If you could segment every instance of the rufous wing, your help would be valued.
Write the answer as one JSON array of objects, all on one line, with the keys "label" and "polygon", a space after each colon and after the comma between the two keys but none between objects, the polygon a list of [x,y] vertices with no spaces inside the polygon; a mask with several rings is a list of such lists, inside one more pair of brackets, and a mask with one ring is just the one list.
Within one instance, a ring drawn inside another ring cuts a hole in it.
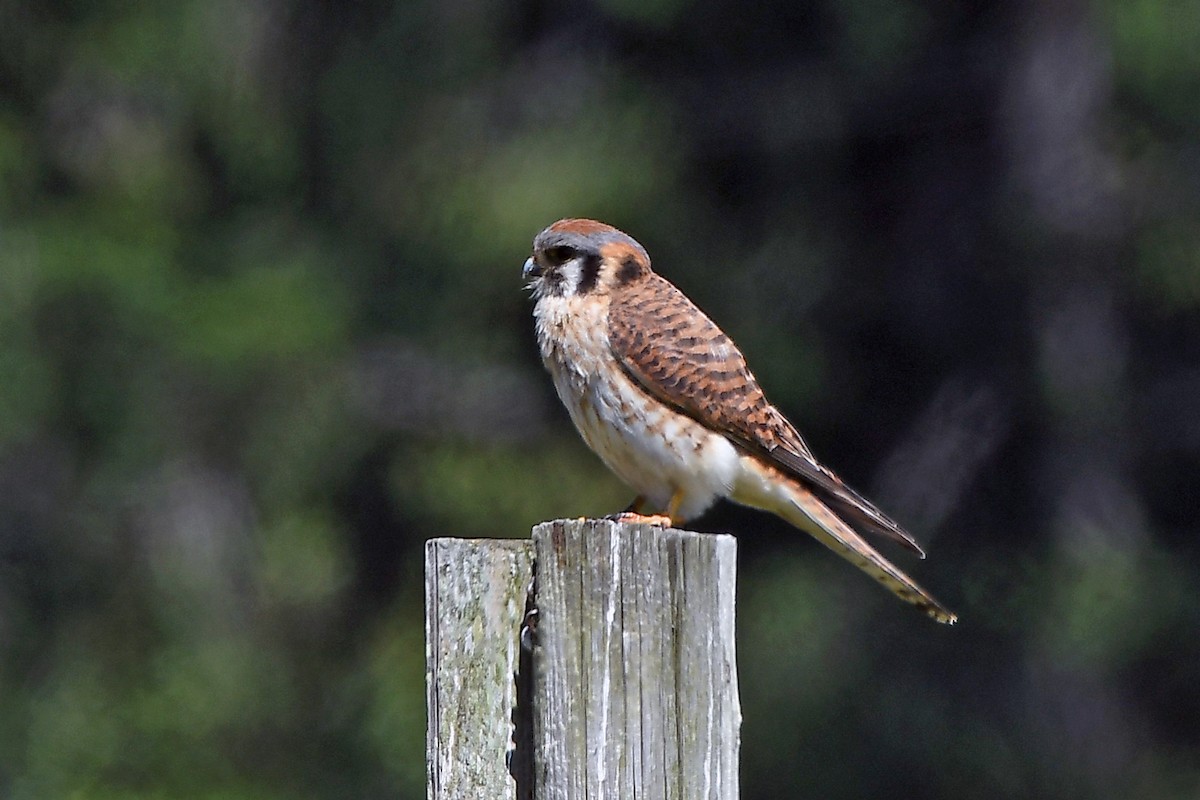
[{"label": "rufous wing", "polygon": [[924,552],[907,532],[815,459],[808,447],[792,424],[768,401],[734,342],[678,289],[661,276],[653,273],[614,297],[609,308],[608,329],[611,350],[619,363],[645,390],[709,428],[727,434],[735,442],[813,488],[850,521],[898,543],[924,557]]}]

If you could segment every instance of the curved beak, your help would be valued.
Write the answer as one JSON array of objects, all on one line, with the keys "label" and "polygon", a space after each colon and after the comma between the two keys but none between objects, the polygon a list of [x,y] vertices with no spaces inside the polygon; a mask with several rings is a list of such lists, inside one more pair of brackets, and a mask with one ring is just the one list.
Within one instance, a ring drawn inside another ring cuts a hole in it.
[{"label": "curved beak", "polygon": [[541,268],[535,263],[532,257],[529,257],[524,263],[522,274],[524,279],[527,280],[541,276],[542,272]]}]

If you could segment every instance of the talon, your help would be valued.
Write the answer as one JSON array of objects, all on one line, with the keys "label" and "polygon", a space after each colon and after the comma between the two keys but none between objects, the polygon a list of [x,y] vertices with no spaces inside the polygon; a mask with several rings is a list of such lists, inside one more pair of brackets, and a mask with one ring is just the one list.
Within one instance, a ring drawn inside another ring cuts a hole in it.
[{"label": "talon", "polygon": [[617,513],[607,518],[621,523],[634,524],[647,524],[662,527],[672,527],[673,523],[670,517],[665,515],[644,515],[629,511]]}]

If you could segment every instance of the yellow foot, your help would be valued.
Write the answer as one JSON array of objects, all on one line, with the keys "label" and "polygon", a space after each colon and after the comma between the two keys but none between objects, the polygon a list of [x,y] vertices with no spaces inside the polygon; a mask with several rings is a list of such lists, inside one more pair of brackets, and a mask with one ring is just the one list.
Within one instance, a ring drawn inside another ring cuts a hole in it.
[{"label": "yellow foot", "polygon": [[620,513],[609,516],[608,519],[623,523],[638,524],[648,524],[663,527],[671,527],[673,523],[670,517],[665,515],[644,515],[631,511],[625,511]]}]

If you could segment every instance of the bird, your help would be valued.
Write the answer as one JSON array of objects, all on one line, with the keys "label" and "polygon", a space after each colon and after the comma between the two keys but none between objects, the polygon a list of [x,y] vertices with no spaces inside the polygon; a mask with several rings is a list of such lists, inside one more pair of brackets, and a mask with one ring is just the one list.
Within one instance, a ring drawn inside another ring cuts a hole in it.
[{"label": "bird", "polygon": [[648,253],[633,237],[603,222],[569,217],[553,223],[536,235],[522,274],[532,298],[535,333],[540,356],[579,434],[610,470],[637,493],[632,504],[612,519],[671,527],[693,520],[720,498],[775,514],[810,535],[938,622],[953,624],[957,617],[864,539],[859,530],[891,540],[924,558],[925,553],[909,533],[817,460],[793,424],[769,401],[734,342],[677,287],[652,270]]}]

